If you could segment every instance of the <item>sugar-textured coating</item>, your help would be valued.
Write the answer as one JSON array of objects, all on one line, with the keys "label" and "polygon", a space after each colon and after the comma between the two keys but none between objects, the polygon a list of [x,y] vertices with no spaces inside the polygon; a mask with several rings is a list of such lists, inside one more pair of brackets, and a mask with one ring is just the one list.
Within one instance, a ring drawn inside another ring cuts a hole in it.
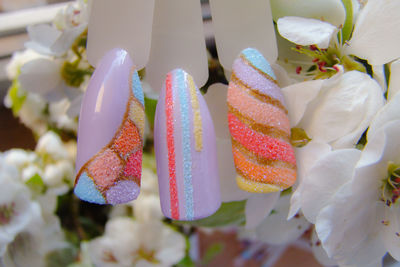
[{"label": "sugar-textured coating", "polygon": [[233,68],[233,74],[244,84],[256,91],[269,96],[280,101],[282,105],[286,107],[283,95],[280,91],[279,86],[262,75],[246,64],[244,63],[243,59],[239,58],[234,61]]},{"label": "sugar-textured coating", "polygon": [[230,86],[230,90],[228,92],[228,102],[231,106],[235,108],[241,113],[245,116],[251,118],[254,122],[262,124],[266,126],[274,127],[280,129],[289,135],[290,133],[290,127],[289,120],[285,112],[281,109],[270,104],[261,102],[261,101],[251,96],[239,88],[239,86],[231,82]]},{"label": "sugar-textured coating", "polygon": [[283,141],[257,132],[249,128],[232,114],[228,114],[228,121],[231,134],[233,139],[241,144],[249,150],[262,157],[266,159],[279,160],[287,162],[294,164],[296,163],[294,152],[289,144]]},{"label": "sugar-textured coating", "polygon": [[265,61],[265,59],[259,51],[253,48],[245,48],[241,53],[252,65],[261,71],[270,76],[276,81],[276,77],[270,65],[266,59]]},{"label": "sugar-textured coating", "polygon": [[179,202],[177,190],[176,175],[175,149],[174,140],[174,123],[173,112],[174,104],[173,100],[174,98],[172,86],[172,73],[168,73],[166,81],[166,93],[165,102],[166,126],[167,134],[166,134],[168,153],[168,160],[169,178],[170,176],[169,182],[171,209],[171,215],[173,219],[179,219]]},{"label": "sugar-textured coating", "polygon": [[86,172],[82,173],[74,189],[74,193],[81,199],[92,203],[102,204],[106,204],[104,197],[96,187],[96,186],[91,178],[85,173]]},{"label": "sugar-textured coating", "polygon": [[140,180],[141,175],[142,155],[142,150],[140,149],[135,152],[129,155],[124,171],[124,175],[130,177],[134,177]]},{"label": "sugar-textured coating", "polygon": [[140,192],[140,188],[134,181],[126,180],[122,180],[118,182],[117,181],[116,185],[107,190],[106,195],[107,202],[110,204],[120,204],[125,203],[137,198]]},{"label": "sugar-textured coating", "polygon": [[258,182],[249,180],[239,175],[237,175],[236,180],[238,187],[243,190],[254,193],[269,193],[281,191],[283,188],[280,187],[275,185]]},{"label": "sugar-textured coating", "polygon": [[131,120],[126,120],[122,129],[119,135],[115,141],[113,146],[115,150],[119,152],[122,157],[124,157],[130,152],[136,150],[140,147],[141,147],[141,138],[138,129]]},{"label": "sugar-textured coating", "polygon": [[130,106],[129,113],[129,117],[136,126],[138,128],[140,136],[142,137],[144,136],[145,120],[145,114],[143,106],[137,101],[131,101]]},{"label": "sugar-textured coating", "polygon": [[106,149],[106,150],[93,160],[88,166],[88,171],[91,176],[94,180],[96,184],[100,186],[105,188],[114,184],[117,180],[122,170],[123,166],[123,162],[114,151],[110,149]]},{"label": "sugar-textured coating", "polygon": [[136,70],[135,69],[131,75],[132,79],[132,91],[136,99],[144,106],[144,97],[143,90],[141,85],[140,78]]},{"label": "sugar-textured coating", "polygon": [[294,181],[293,179],[295,176],[296,170],[294,169],[282,167],[277,167],[269,165],[261,165],[250,160],[242,153],[238,149],[233,148],[234,161],[236,167],[244,176],[253,181],[261,182],[276,185],[284,189],[292,185]]},{"label": "sugar-textured coating", "polygon": [[173,86],[177,92],[179,99],[180,112],[181,118],[182,140],[183,156],[183,167],[184,187],[186,214],[187,220],[192,220],[194,216],[193,211],[193,205],[194,207],[193,198],[192,171],[191,145],[191,141],[190,137],[191,133],[190,129],[189,106],[189,89],[188,91],[186,73],[179,69],[174,71],[173,72],[175,78],[174,82],[177,86]]},{"label": "sugar-textured coating", "polygon": [[261,193],[280,191],[292,185],[296,179],[296,161],[293,148],[290,143],[290,126],[283,95],[276,82],[276,78],[270,65],[257,50],[250,48],[244,50],[234,62],[232,75],[228,90],[228,124],[232,139],[232,149],[235,164],[238,175],[236,179],[238,186],[242,189],[250,192]]}]

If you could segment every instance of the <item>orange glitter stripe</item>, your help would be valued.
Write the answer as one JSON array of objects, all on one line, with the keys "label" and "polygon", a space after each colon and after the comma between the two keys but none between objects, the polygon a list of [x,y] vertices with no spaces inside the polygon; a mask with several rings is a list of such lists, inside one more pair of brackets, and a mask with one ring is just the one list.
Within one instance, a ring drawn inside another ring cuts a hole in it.
[{"label": "orange glitter stripe", "polygon": [[254,163],[249,160],[237,149],[232,149],[236,169],[238,174],[245,178],[253,181],[262,182],[268,184],[278,185],[284,189],[289,187],[293,185],[296,179],[296,171],[292,169],[288,169],[284,168],[269,166],[264,166]]}]

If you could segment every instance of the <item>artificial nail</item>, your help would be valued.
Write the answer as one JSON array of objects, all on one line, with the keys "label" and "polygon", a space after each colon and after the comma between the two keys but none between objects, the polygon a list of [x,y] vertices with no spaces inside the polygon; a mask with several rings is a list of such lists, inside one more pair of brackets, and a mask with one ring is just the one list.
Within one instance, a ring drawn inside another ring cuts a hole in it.
[{"label": "artificial nail", "polygon": [[296,161],[294,151],[290,143],[290,127],[283,96],[270,65],[256,49],[248,48],[241,52],[238,58],[234,61],[231,79],[229,84],[227,100],[229,110],[228,115],[229,128],[232,139],[232,151],[237,173],[236,181],[239,187],[246,191],[257,193],[277,192],[293,185],[296,179]]},{"label": "artificial nail", "polygon": [[74,191],[80,199],[97,204],[120,204],[136,199],[140,191],[144,122],[144,98],[139,76],[127,52],[121,49],[112,49],[104,56],[92,76],[83,99],[79,121],[76,168],[77,172]]},{"label": "artificial nail", "polygon": [[216,148],[216,139],[212,120],[205,102],[201,94],[190,75],[181,69],[175,69],[168,74],[157,105],[155,121],[154,138],[161,205],[164,216],[177,220],[194,220],[207,217],[215,212],[221,204],[220,195]]}]

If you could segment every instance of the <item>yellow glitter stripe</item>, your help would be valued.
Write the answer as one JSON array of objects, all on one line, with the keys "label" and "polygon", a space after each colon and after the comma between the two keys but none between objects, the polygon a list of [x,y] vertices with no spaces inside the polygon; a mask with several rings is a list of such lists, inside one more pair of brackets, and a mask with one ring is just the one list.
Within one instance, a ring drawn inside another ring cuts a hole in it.
[{"label": "yellow glitter stripe", "polygon": [[238,187],[243,190],[248,192],[257,193],[266,193],[277,192],[282,190],[283,189],[278,186],[269,184],[248,180],[239,175],[237,175],[236,180]]},{"label": "yellow glitter stripe", "polygon": [[203,136],[202,121],[200,110],[195,84],[192,77],[188,74],[188,82],[191,98],[191,102],[193,113],[194,136],[195,138],[195,147],[196,151],[201,151],[203,148],[203,139],[202,141]]}]

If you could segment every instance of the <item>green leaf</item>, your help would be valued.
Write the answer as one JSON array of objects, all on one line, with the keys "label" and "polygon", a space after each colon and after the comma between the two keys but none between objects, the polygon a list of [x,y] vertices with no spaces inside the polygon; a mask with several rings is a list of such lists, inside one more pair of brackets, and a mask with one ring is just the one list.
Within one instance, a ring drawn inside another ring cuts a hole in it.
[{"label": "green leaf", "polygon": [[36,194],[40,194],[44,192],[45,190],[45,185],[40,175],[39,174],[35,174],[35,175],[31,177],[27,182],[26,180],[26,184],[30,189],[30,190]]},{"label": "green leaf", "polygon": [[345,22],[342,29],[342,34],[341,43],[343,44],[351,38],[351,36],[353,28],[353,11],[352,0],[342,0],[342,2],[346,11],[346,17]]},{"label": "green leaf", "polygon": [[26,99],[26,93],[22,93],[19,89],[20,88],[20,84],[18,80],[18,78],[17,78],[15,79],[14,79],[10,88],[8,92],[8,96],[10,97],[12,103],[12,107],[11,108],[14,115],[15,116],[17,116],[20,110]]},{"label": "green leaf", "polygon": [[149,98],[145,96],[145,109],[146,115],[150,125],[150,126],[153,131],[153,127],[155,118],[156,107],[157,105],[157,100],[155,99]]},{"label": "green leaf", "polygon": [[177,265],[176,263],[176,267],[194,267],[196,266],[192,259],[191,259],[189,255],[186,255]]},{"label": "green leaf", "polygon": [[207,227],[217,227],[231,225],[243,225],[245,222],[245,206],[246,202],[245,200],[239,201],[223,203],[222,204],[218,211],[209,217],[203,219],[192,221],[177,221],[174,223],[183,224],[189,224],[194,226]]},{"label": "green leaf", "polygon": [[224,250],[225,246],[223,243],[214,243],[208,247],[202,260],[202,265],[206,266],[207,265],[220,253]]}]

